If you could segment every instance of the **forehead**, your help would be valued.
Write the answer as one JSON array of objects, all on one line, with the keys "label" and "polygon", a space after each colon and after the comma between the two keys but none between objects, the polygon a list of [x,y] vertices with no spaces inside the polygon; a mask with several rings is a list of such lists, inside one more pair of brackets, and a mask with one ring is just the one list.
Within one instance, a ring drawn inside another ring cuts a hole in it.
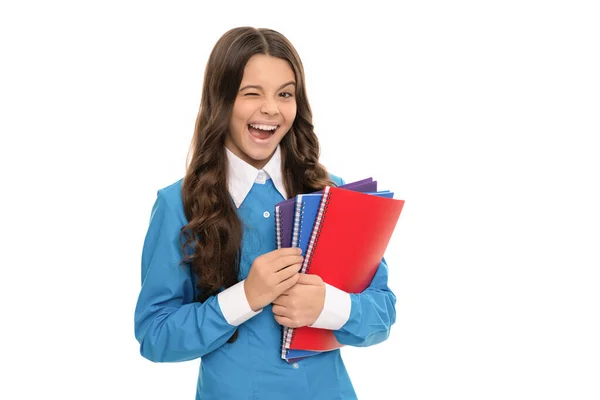
[{"label": "forehead", "polygon": [[295,81],[295,75],[290,65],[286,60],[268,55],[259,54],[251,57],[245,66],[244,73],[242,80],[242,85],[251,84],[265,86],[279,86],[284,83],[291,81]]}]

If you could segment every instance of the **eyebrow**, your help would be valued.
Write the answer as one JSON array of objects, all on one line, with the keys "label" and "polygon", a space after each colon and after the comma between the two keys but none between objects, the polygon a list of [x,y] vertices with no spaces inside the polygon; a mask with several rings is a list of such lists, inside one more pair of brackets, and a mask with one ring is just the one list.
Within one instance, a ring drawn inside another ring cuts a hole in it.
[{"label": "eyebrow", "polygon": [[[247,85],[243,87],[238,90],[241,91],[252,88],[260,90],[264,90],[263,89],[260,85]],[[278,91],[284,88],[289,85],[296,85],[296,82],[294,81],[290,81],[280,86],[277,90]]]}]

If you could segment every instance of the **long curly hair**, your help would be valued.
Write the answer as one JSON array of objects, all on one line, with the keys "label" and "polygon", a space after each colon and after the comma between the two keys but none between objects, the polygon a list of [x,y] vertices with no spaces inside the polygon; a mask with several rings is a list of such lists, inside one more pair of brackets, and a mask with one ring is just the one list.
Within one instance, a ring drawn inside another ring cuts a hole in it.
[{"label": "long curly hair", "polygon": [[327,185],[333,185],[325,168],[319,162],[319,143],[313,129],[311,108],[307,99],[303,67],[300,58],[291,43],[281,34],[273,30],[241,27],[229,30],[216,42],[206,65],[200,106],[188,157],[186,173],[183,181],[182,192],[184,211],[189,223],[182,229],[180,241],[184,262],[190,265],[197,278],[198,295],[196,301],[202,301],[239,282],[239,264],[241,257],[242,225],[228,191],[225,140],[233,107],[247,62],[255,54],[265,54],[286,60],[295,72],[297,112],[293,125],[281,141],[282,173],[288,196],[320,190]]}]

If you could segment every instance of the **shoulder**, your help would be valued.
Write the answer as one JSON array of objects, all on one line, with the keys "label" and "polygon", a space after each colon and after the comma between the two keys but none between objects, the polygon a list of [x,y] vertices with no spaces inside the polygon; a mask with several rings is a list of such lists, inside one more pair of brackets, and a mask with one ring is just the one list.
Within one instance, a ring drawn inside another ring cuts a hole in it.
[{"label": "shoulder", "polygon": [[176,201],[177,200],[181,201],[182,196],[181,193],[183,181],[183,177],[177,181],[165,187],[158,189],[157,194],[166,200]]},{"label": "shoulder", "polygon": [[338,186],[345,184],[344,180],[340,177],[329,172],[329,176],[332,181]]},{"label": "shoulder", "polygon": [[165,208],[170,210],[174,215],[180,218],[182,222],[187,223],[185,216],[183,205],[182,196],[182,191],[183,177],[177,181],[165,187],[161,188],[157,190],[157,202],[164,206]]}]

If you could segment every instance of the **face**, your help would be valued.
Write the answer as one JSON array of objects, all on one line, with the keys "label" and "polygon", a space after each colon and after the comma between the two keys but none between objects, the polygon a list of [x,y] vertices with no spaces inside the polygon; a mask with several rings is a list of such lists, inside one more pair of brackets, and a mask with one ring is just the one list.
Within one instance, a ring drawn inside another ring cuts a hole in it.
[{"label": "face", "polygon": [[282,139],[291,127],[296,116],[295,75],[287,61],[267,55],[255,55],[250,58],[245,67],[243,76],[237,96],[235,100],[225,144],[227,148],[239,157],[256,168],[261,170],[271,157]]}]

